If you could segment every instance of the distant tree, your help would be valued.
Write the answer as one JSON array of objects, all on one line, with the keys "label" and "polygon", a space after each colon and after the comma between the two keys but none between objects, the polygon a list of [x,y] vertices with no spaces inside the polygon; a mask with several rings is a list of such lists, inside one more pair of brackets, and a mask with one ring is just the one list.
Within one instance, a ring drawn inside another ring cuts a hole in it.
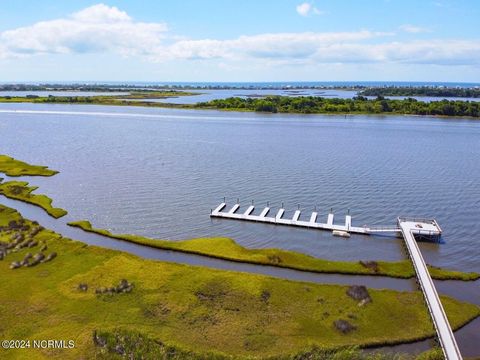
[{"label": "distant tree", "polygon": [[384,99],[382,99],[380,103],[381,107],[381,111],[384,112],[391,112],[392,110],[389,103]]},{"label": "distant tree", "polygon": [[255,110],[261,112],[269,112],[276,113],[277,111],[277,109],[274,104],[270,101],[264,100],[260,100],[256,105]]}]

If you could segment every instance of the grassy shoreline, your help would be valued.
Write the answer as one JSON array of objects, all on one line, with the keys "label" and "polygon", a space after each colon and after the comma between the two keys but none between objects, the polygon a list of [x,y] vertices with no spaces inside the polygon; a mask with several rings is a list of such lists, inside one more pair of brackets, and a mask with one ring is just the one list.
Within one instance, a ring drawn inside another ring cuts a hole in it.
[{"label": "grassy shoreline", "polygon": [[28,176],[52,176],[58,173],[58,171],[52,170],[45,166],[36,165],[32,165],[5,155],[0,155],[0,171],[11,177]]},{"label": "grassy shoreline", "polygon": [[[111,333],[116,331],[137,332],[162,344],[192,352],[199,359],[212,352],[219,358],[280,358],[286,354],[304,353],[307,348],[339,349],[348,346],[368,347],[390,345],[427,339],[435,335],[421,292],[402,292],[391,290],[368,290],[372,301],[363,305],[346,294],[347,286],[315,284],[278,279],[266,276],[211,269],[144,259],[124,252],[85,245],[43,228],[34,235],[34,240],[58,254],[55,260],[35,266],[9,270],[9,263],[23,258],[27,252],[37,252],[38,248],[24,248],[8,254],[0,264],[0,280],[2,284],[0,316],[2,320],[0,334],[2,338],[58,338],[59,330],[63,338],[75,340],[75,349],[54,351],[37,350],[35,358],[65,358],[94,357],[99,350],[92,341],[92,333],[97,330]],[[25,219],[13,209],[0,205],[0,243],[8,245],[13,234],[22,234],[26,237],[36,225]],[[460,328],[480,315],[480,307],[444,296],[440,296],[453,329]],[[95,289],[117,283],[122,278],[134,283],[133,292],[113,295],[96,294]],[[347,319],[356,328],[348,333],[339,332],[333,324],[336,319]],[[79,290],[79,284],[88,284],[88,291]],[[13,349],[4,353],[19,356]]]},{"label": "grassy shoreline", "polygon": [[[382,261],[374,262],[364,262],[332,261],[317,258],[296,252],[278,249],[248,249],[241,246],[229,238],[203,238],[180,241],[160,240],[126,234],[113,234],[107,230],[94,228],[89,221],[68,222],[69,226],[77,227],[85,231],[102,235],[111,238],[160,249],[177,251],[237,262],[248,263],[259,265],[274,266],[296,270],[313,272],[352,275],[364,275],[385,276],[399,278],[411,278],[415,276],[414,269],[410,261],[388,262]],[[473,281],[479,278],[480,274],[455,271],[429,266],[431,277],[438,280],[454,280]]]},{"label": "grassy shoreline", "polygon": [[34,205],[40,207],[46,211],[49,215],[55,218],[60,218],[67,214],[67,211],[61,208],[56,208],[52,206],[53,200],[45,195],[41,195],[33,194],[31,193],[39,188],[35,186],[29,186],[29,182],[19,181],[15,181],[1,182],[0,178],[0,195],[3,195],[9,198],[17,200]]}]

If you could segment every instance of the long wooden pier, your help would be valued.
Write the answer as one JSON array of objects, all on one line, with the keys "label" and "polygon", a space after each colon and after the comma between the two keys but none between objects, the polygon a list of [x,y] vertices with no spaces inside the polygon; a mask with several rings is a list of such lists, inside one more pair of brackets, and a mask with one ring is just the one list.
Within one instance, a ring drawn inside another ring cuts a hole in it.
[{"label": "long wooden pier", "polygon": [[271,209],[267,206],[257,215],[252,215],[255,208],[253,204],[249,206],[245,212],[239,214],[240,205],[238,201],[229,211],[223,211],[227,205],[224,201],[211,212],[211,217],[232,219],[309,228],[363,234],[393,233],[403,236],[408,253],[413,265],[441,346],[446,360],[461,360],[462,357],[439,297],[415,238],[437,239],[441,236],[442,230],[435,219],[426,219],[399,217],[395,226],[353,226],[350,214],[346,215],[344,223],[340,224],[334,224],[334,214],[330,210],[325,223],[316,221],[319,214],[315,211],[311,213],[308,221],[300,220],[301,211],[297,209],[291,219],[284,219],[285,208],[281,207],[274,216],[267,216]]},{"label": "long wooden pier", "polygon": [[398,218],[398,224],[402,232],[408,252],[416,272],[419,283],[421,288],[440,343],[446,359],[451,360],[460,360],[462,357],[446,315],[433,282],[419,248],[414,235],[420,236],[441,235],[441,229],[435,220],[421,219]]}]

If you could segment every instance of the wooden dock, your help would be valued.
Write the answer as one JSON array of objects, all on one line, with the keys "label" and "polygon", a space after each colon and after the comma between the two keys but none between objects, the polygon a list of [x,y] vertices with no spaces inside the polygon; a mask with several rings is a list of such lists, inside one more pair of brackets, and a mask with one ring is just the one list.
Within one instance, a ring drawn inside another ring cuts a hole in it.
[{"label": "wooden dock", "polygon": [[332,230],[345,231],[351,233],[363,234],[382,233],[401,233],[401,229],[397,226],[378,226],[372,227],[364,226],[360,227],[356,226],[352,226],[352,217],[347,214],[343,223],[339,224],[334,224],[334,216],[333,211],[329,213],[325,223],[318,222],[318,213],[314,211],[310,215],[308,221],[300,220],[301,210],[296,210],[291,219],[284,218],[285,209],[281,208],[278,210],[275,216],[267,216],[270,212],[270,207],[263,208],[259,215],[252,215],[255,207],[251,204],[244,213],[238,212],[240,204],[236,203],[230,210],[224,211],[227,203],[223,202],[212,211],[210,217],[224,218],[249,221],[268,223],[272,224],[285,225],[308,228],[327,230],[334,231]]},{"label": "wooden dock", "polygon": [[412,262],[440,343],[446,359],[451,360],[461,360],[462,357],[439,297],[417,243],[417,239],[421,238],[439,240],[442,230],[435,219],[426,219],[399,217],[395,226],[353,226],[350,214],[345,215],[345,221],[341,224],[335,224],[333,211],[329,212],[325,223],[317,221],[318,215],[316,211],[312,212],[307,221],[300,220],[301,211],[297,209],[291,219],[284,218],[285,209],[283,207],[278,210],[275,216],[267,216],[271,209],[266,207],[257,215],[252,215],[255,208],[252,204],[245,212],[239,214],[240,204],[236,203],[230,210],[224,211],[227,203],[223,202],[218,207],[211,211],[211,217],[241,220],[308,228],[362,234],[368,235],[373,234],[388,233],[402,235],[410,258]]}]

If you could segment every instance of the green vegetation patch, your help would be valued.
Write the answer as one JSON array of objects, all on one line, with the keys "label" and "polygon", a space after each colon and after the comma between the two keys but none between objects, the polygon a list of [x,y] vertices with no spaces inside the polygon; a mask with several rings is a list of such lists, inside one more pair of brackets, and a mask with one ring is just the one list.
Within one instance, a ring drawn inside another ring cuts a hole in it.
[{"label": "green vegetation patch", "polygon": [[2,172],[9,176],[52,176],[58,173],[58,171],[48,169],[48,166],[31,165],[29,164],[5,155],[0,155],[0,172]]},{"label": "green vegetation patch", "polygon": [[[157,340],[153,339],[135,331],[129,331],[122,329],[116,329],[112,331],[95,331],[93,336],[97,349],[95,359],[133,359],[155,360],[159,359],[170,360],[194,360],[203,359],[216,360],[239,359],[245,358],[240,356],[230,356],[212,352],[200,354],[185,350],[178,346],[169,346]],[[294,354],[285,354],[264,358],[272,360],[388,360],[444,360],[444,356],[441,348],[434,348],[415,356],[407,354],[396,353],[396,354],[377,352],[364,352],[358,347],[352,346],[336,349],[325,349],[317,346],[313,346]]]},{"label": "green vegetation patch", "polygon": [[[93,228],[90,222],[86,221],[69,222],[68,225],[80,228],[86,231],[95,233],[116,239],[135,243],[156,248],[191,253],[233,261],[282,267],[305,271],[359,275],[378,275],[402,278],[410,278],[415,276],[413,265],[408,260],[396,262],[374,261],[365,261],[356,262],[324,260],[296,252],[278,249],[248,249],[238,244],[230,238],[202,238],[180,241],[158,240],[135,235],[119,234],[113,234],[107,230]],[[431,275],[434,279],[475,280],[479,278],[480,274],[447,270],[435,267],[430,267]]]},{"label": "green vegetation patch", "polygon": [[50,215],[55,218],[59,218],[67,214],[67,211],[61,208],[52,207],[52,199],[45,195],[32,194],[38,187],[33,186],[29,186],[29,182],[19,181],[10,181],[5,183],[0,182],[0,194],[10,198],[18,200],[38,206],[42,208]]},{"label": "green vegetation patch", "polygon": [[451,97],[480,98],[480,88],[457,88],[435,87],[428,86],[414,87],[407,87],[389,86],[387,87],[375,87],[363,90],[359,92],[359,95],[368,96],[417,96],[440,97],[446,98]]},{"label": "green vegetation patch", "polygon": [[475,101],[471,102],[467,101],[450,101],[446,100],[427,102],[418,101],[411,98],[399,100],[386,99],[380,96],[376,99],[370,100],[362,96],[358,96],[351,99],[333,98],[325,98],[312,96],[302,97],[270,96],[263,98],[245,98],[234,97],[225,99],[221,99],[198,103],[195,107],[200,108],[241,111],[252,111],[278,113],[331,114],[403,114],[422,115],[445,116],[465,116],[477,118],[480,117],[480,103]]},{"label": "green vegetation patch", "polygon": [[[418,340],[434,336],[434,330],[421,293],[367,289],[371,302],[358,301],[347,294],[348,286],[316,284],[283,280],[265,276],[148,260],[118,251],[91,246],[64,238],[49,230],[42,228],[34,237],[58,255],[55,260],[32,267],[22,267],[11,271],[9,263],[25,258],[28,248],[9,253],[0,262],[0,304],[0,339],[74,339],[74,349],[56,349],[2,350],[2,357],[18,357],[28,351],[29,358],[47,359],[94,358],[101,347],[97,346],[92,335],[119,334],[117,330],[137,333],[167,347],[198,354],[198,358],[214,358],[210,354],[240,358],[286,357],[316,347],[331,349],[347,346],[367,346],[393,344]],[[480,315],[480,307],[443,296],[441,299],[452,327],[457,329]],[[11,225],[22,221],[21,215],[12,209],[0,205],[0,242],[4,248],[11,241],[12,233],[26,235],[25,230],[34,225],[25,219],[21,227]],[[118,284],[123,278],[133,285],[133,291],[110,294],[96,293],[98,288]],[[334,325],[340,319],[352,324],[355,330],[344,333]],[[123,340],[125,350],[129,345],[128,340]]]}]

